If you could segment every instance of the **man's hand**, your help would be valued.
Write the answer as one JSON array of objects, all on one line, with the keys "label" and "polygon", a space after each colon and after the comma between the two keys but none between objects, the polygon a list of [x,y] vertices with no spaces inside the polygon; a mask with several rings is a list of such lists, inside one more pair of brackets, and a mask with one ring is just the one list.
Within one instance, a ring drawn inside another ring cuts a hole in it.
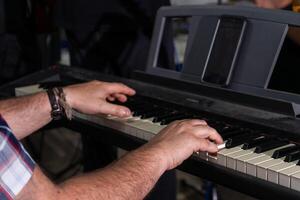
[{"label": "man's hand", "polygon": [[292,3],[292,0],[255,0],[255,4],[259,7],[263,8],[276,9],[280,9],[288,6],[288,5]]},{"label": "man's hand", "polygon": [[218,150],[217,145],[223,143],[223,140],[216,130],[208,126],[206,122],[201,120],[192,120],[188,120],[176,121],[172,123],[164,129],[146,145],[141,149],[153,151],[154,156],[161,156],[162,164],[165,164],[166,170],[169,170],[174,168],[181,164],[182,162],[193,154],[193,152],[204,151],[211,153],[216,153]]},{"label": "man's hand", "polygon": [[126,107],[110,103],[106,100],[113,101],[117,100],[121,102],[127,102],[127,95],[131,96],[135,94],[134,90],[120,83],[111,83],[96,81],[91,81],[91,82],[69,86],[64,88],[64,91],[66,95],[67,101],[71,107],[83,113],[88,114],[108,114],[120,117],[126,117],[131,115],[131,111]]}]

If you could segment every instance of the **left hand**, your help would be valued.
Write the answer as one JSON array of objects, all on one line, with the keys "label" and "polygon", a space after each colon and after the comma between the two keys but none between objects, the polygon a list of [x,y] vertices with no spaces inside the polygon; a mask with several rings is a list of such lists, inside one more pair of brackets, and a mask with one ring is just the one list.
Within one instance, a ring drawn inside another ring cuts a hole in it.
[{"label": "left hand", "polygon": [[68,86],[63,89],[66,96],[66,100],[70,105],[71,107],[80,112],[87,114],[103,114],[112,115],[120,117],[127,117],[131,115],[131,111],[127,107],[113,104],[106,100],[112,101],[117,100],[121,102],[127,102],[127,95],[131,96],[135,94],[134,90],[123,84],[119,83],[112,83],[97,81],[91,81],[91,82],[80,84]]}]

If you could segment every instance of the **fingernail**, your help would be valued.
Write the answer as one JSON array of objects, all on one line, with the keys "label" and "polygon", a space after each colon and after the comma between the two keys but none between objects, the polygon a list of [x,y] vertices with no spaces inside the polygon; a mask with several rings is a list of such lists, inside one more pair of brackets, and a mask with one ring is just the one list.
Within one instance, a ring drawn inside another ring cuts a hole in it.
[{"label": "fingernail", "polygon": [[121,110],[121,115],[124,116],[129,116],[130,114],[131,113],[127,110]]},{"label": "fingernail", "polygon": [[125,116],[126,115],[126,111],[125,110],[121,110],[120,112],[121,116]]}]

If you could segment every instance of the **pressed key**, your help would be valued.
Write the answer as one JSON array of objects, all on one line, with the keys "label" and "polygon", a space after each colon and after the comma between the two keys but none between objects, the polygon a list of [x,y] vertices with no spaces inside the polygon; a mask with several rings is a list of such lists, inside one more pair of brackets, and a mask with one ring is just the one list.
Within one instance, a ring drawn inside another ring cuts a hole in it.
[{"label": "pressed key", "polygon": [[189,117],[187,115],[181,114],[183,115],[178,115],[167,118],[162,120],[160,124],[162,125],[166,125],[176,120],[186,119]]},{"label": "pressed key", "polygon": [[145,119],[153,117],[156,117],[160,115],[164,115],[167,114],[167,111],[157,110],[153,110],[153,111],[145,113],[141,115],[141,119]]},{"label": "pressed key", "polygon": [[237,136],[243,133],[245,131],[242,129],[239,129],[235,130],[231,132],[227,132],[225,133],[221,132],[220,134],[224,140],[226,140],[231,137]]},{"label": "pressed key", "polygon": [[266,151],[280,147],[288,144],[288,142],[280,140],[273,140],[269,141],[265,143],[261,144],[258,146],[256,148],[254,152],[257,153],[262,153]]},{"label": "pressed key", "polygon": [[293,146],[292,146],[285,148],[277,150],[276,150],[272,156],[272,158],[276,159],[284,157],[288,155],[288,154],[293,152],[296,151],[300,150],[300,146],[295,145]]},{"label": "pressed key", "polygon": [[224,127],[220,132],[220,133],[225,134],[231,132],[238,131],[236,130],[241,130],[241,128],[240,127],[227,125],[227,126]]},{"label": "pressed key", "polygon": [[141,116],[143,114],[148,113],[155,110],[156,112],[157,110],[157,108],[155,107],[149,107],[147,108],[143,108],[134,110],[133,112],[133,116]]},{"label": "pressed key", "polygon": [[132,106],[127,106],[130,110],[134,112],[134,111],[139,110],[145,109],[146,108],[150,106],[151,105],[146,104],[142,103],[144,104],[140,104]]},{"label": "pressed key", "polygon": [[224,131],[225,125],[219,123],[213,122],[209,122],[208,125],[215,129],[219,132],[221,132],[223,129]]},{"label": "pressed key", "polygon": [[300,159],[300,151],[295,151],[297,152],[293,152],[287,155],[284,160],[286,162],[292,162]]},{"label": "pressed key", "polygon": [[183,113],[179,113],[178,111],[175,111],[168,113],[155,117],[154,116],[153,123],[160,122],[164,119],[167,118],[182,114]]},{"label": "pressed key", "polygon": [[226,148],[233,148],[233,147],[241,145],[246,142],[252,139],[257,137],[257,135],[249,133],[250,132],[247,132],[240,135],[227,139],[226,146]]},{"label": "pressed key", "polygon": [[244,144],[242,148],[243,149],[245,150],[253,148],[259,145],[269,141],[271,140],[271,138],[263,136],[260,137],[256,138],[253,138],[255,139],[249,141],[245,143]]}]

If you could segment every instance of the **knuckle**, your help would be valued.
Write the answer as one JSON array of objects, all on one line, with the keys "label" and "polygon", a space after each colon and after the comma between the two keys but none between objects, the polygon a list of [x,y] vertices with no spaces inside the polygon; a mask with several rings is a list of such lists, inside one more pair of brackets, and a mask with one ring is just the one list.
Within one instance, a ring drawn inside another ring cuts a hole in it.
[{"label": "knuckle", "polygon": [[179,121],[178,125],[183,128],[188,128],[186,127],[190,126],[188,122],[186,121]]},{"label": "knuckle", "polygon": [[206,121],[204,120],[198,120],[205,125],[208,125]]},{"label": "knuckle", "polygon": [[94,80],[93,80],[89,83],[97,85],[98,84],[100,84],[100,81]]}]

